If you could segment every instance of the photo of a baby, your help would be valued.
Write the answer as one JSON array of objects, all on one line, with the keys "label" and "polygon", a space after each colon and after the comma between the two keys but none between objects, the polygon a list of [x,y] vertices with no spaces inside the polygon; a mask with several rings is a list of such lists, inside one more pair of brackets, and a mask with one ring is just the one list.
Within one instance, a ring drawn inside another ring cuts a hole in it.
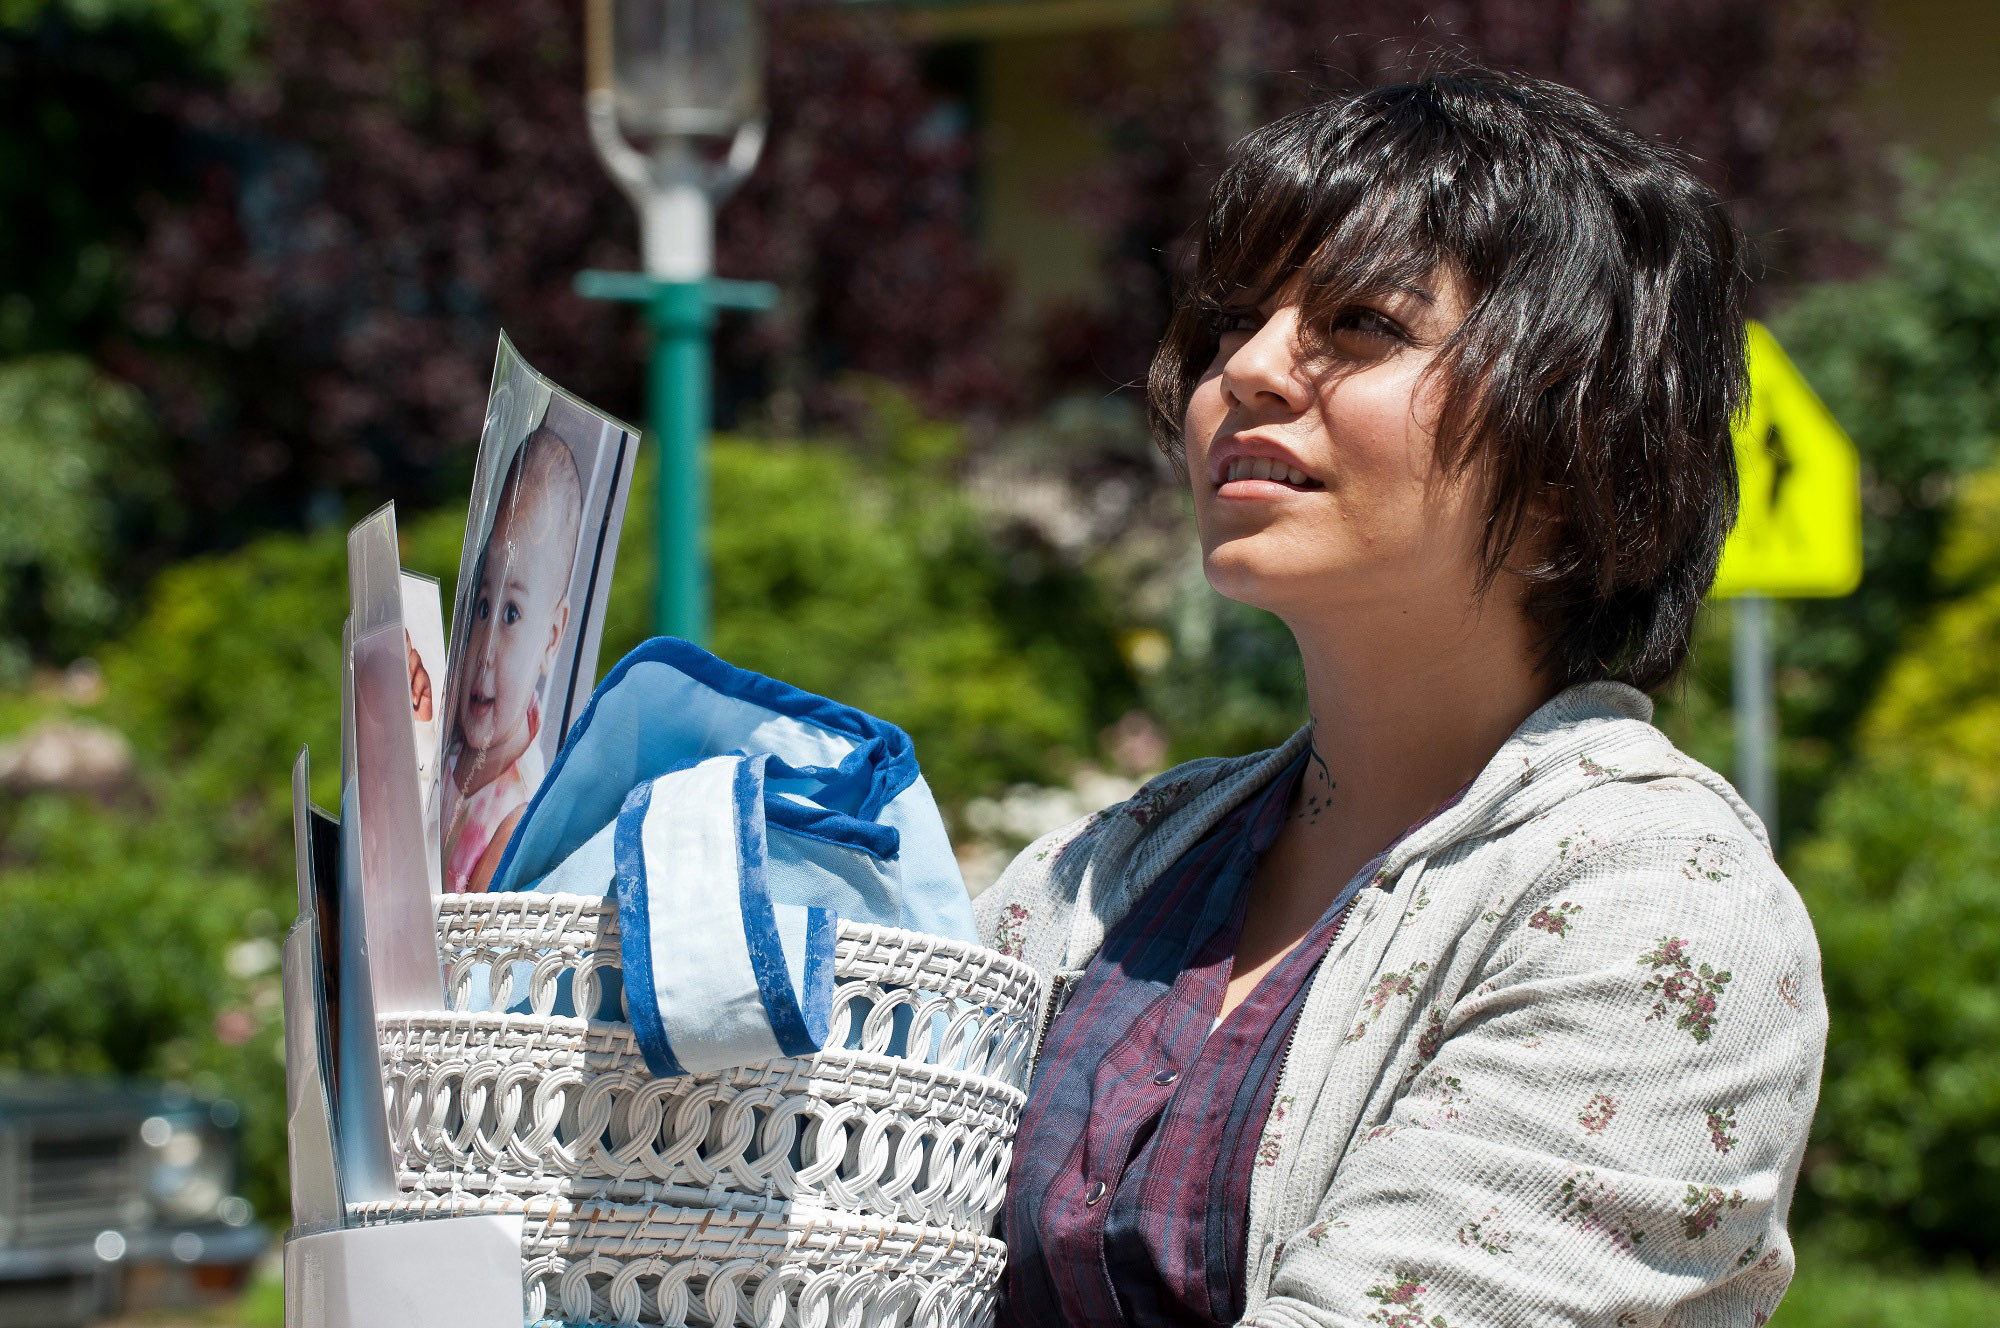
[{"label": "photo of a baby", "polygon": [[546,424],[533,432],[515,455],[502,488],[496,519],[482,555],[462,657],[456,744],[445,769],[459,800],[445,865],[446,889],[455,892],[485,890],[508,838],[547,769],[537,739],[543,723],[539,693],[554,666],[570,618],[569,590],[581,513],[581,483],[571,448]]},{"label": "photo of a baby", "polygon": [[443,705],[443,890],[479,893],[487,888],[571,721],[594,685],[603,605],[630,478],[636,434],[547,385],[503,340],[455,601],[447,699]]}]

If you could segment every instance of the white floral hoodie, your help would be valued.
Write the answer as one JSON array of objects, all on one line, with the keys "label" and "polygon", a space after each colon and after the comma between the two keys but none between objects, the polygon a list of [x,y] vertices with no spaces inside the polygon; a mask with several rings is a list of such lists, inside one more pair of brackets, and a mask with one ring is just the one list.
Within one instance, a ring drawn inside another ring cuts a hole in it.
[{"label": "white floral hoodie", "polygon": [[[1795,1266],[1785,1220],[1816,1101],[1826,1028],[1817,945],[1803,905],[1771,857],[1764,828],[1723,779],[1679,752],[1650,723],[1651,701],[1619,683],[1571,687],[1528,717],[1456,804],[1393,849],[1312,979],[1258,1153],[1250,1200],[1246,1325],[1429,1328],[1578,1324],[1624,1327],[1763,1324],[1779,1302]],[[1305,729],[1273,752],[1178,766],[1117,805],[1032,844],[974,905],[985,941],[1034,965],[1052,980],[1044,1024],[1132,901],[1224,815],[1282,771],[1309,739]]]}]

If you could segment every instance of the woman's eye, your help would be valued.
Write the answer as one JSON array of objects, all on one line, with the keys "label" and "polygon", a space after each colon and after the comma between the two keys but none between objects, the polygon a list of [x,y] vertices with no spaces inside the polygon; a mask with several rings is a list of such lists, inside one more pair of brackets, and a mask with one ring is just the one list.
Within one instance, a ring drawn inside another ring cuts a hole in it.
[{"label": "woman's eye", "polygon": [[1337,334],[1359,334],[1364,336],[1401,340],[1406,338],[1401,326],[1385,315],[1363,306],[1344,310],[1335,316],[1332,325],[1332,331]]},{"label": "woman's eye", "polygon": [[484,596],[479,596],[475,603],[475,618],[479,621],[487,621],[491,615],[491,607],[489,599]]},{"label": "woman's eye", "polygon": [[506,625],[512,625],[520,619],[522,615],[517,605],[510,601],[503,606],[502,615],[502,622]]},{"label": "woman's eye", "polygon": [[1222,310],[1215,315],[1214,325],[1218,335],[1253,332],[1263,322],[1262,318],[1253,311],[1233,310]]}]

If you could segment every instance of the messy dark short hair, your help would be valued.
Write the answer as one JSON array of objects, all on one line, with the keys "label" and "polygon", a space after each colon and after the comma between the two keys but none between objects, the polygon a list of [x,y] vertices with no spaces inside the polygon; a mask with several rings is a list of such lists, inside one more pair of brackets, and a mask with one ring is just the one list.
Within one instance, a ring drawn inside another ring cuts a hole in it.
[{"label": "messy dark short hair", "polygon": [[1678,674],[1736,508],[1736,471],[1729,425],[1745,393],[1742,238],[1722,205],[1674,152],[1623,127],[1591,99],[1553,83],[1470,67],[1329,102],[1292,113],[1239,141],[1213,190],[1196,260],[1150,370],[1150,415],[1156,441],[1184,471],[1184,420],[1189,399],[1215,354],[1226,312],[1296,291],[1303,341],[1324,339],[1353,305],[1449,270],[1466,285],[1469,313],[1438,352],[1432,371],[1441,374],[1440,461],[1453,473],[1476,472],[1490,497],[1481,558],[1486,585],[1502,574],[1526,578],[1525,606],[1541,637],[1542,667],[1563,684],[1609,678],[1655,690]]}]

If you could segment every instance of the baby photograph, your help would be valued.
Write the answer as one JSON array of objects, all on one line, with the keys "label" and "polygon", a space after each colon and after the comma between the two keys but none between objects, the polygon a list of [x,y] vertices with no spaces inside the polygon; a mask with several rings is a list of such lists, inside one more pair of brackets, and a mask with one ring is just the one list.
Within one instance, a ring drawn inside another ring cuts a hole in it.
[{"label": "baby photograph", "polygon": [[595,684],[610,571],[630,483],[637,433],[558,390],[525,363],[503,336],[481,445],[453,609],[442,738],[443,889],[451,894],[486,890],[508,841]]}]

